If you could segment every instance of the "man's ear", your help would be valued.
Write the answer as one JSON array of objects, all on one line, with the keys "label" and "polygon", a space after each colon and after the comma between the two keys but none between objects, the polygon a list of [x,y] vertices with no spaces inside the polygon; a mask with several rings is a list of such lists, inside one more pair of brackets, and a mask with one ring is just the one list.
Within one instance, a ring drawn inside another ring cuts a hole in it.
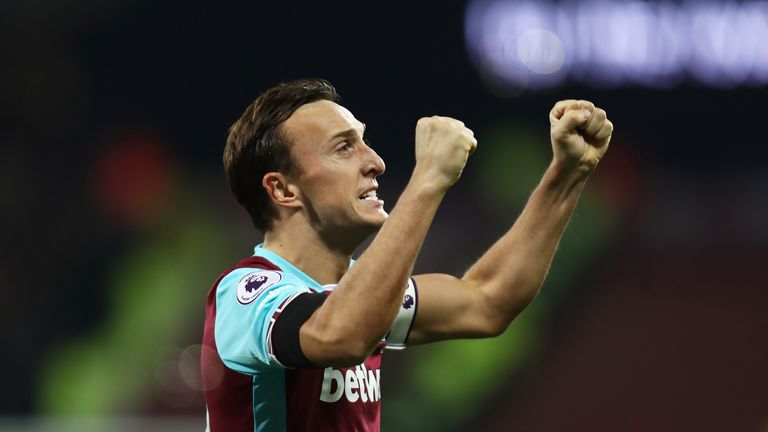
[{"label": "man's ear", "polygon": [[291,182],[286,176],[279,172],[267,172],[262,179],[262,184],[272,201],[279,206],[293,208],[301,207],[302,204],[299,198],[299,192],[298,187]]}]

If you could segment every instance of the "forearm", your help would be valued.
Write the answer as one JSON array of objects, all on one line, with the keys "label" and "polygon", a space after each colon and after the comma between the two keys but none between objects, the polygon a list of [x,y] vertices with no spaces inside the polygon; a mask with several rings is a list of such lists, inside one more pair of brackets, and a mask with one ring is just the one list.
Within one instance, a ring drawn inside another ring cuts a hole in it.
[{"label": "forearm", "polygon": [[398,311],[408,279],[427,232],[445,192],[425,184],[414,174],[388,218],[371,244],[354,265],[343,277],[316,317],[314,325],[324,327],[318,330],[347,339],[352,338],[362,343],[367,351],[371,351],[388,330]]},{"label": "forearm", "polygon": [[441,274],[420,275],[415,277],[419,287],[419,310],[409,336],[409,343],[426,343],[453,338],[488,337],[500,334],[537,294],[545,278],[563,232],[573,212],[587,179],[607,150],[613,130],[613,124],[607,119],[605,111],[588,101],[578,100],[558,101],[550,112],[553,160],[540,182],[531,195],[523,211],[510,230],[495,243],[466,273],[461,279]]},{"label": "forearm", "polygon": [[587,174],[563,169],[553,162],[545,173],[540,183],[534,190],[521,214],[510,230],[493,245],[464,275],[463,280],[480,290],[480,298],[491,318],[500,326],[505,327],[537,294],[547,274],[560,239],[577,203],[587,178]]}]

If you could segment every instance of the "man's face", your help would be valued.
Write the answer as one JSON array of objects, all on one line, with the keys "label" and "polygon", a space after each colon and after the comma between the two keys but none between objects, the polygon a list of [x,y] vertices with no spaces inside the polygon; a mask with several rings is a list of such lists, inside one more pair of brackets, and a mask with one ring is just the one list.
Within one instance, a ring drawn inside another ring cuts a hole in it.
[{"label": "man's face", "polygon": [[291,153],[296,162],[298,174],[292,179],[301,191],[302,201],[316,229],[325,234],[337,235],[368,236],[383,224],[387,216],[382,201],[376,195],[377,183],[375,178],[386,170],[384,162],[363,140],[365,125],[359,121],[345,108],[331,101],[322,100],[303,105],[282,125],[291,143]]}]

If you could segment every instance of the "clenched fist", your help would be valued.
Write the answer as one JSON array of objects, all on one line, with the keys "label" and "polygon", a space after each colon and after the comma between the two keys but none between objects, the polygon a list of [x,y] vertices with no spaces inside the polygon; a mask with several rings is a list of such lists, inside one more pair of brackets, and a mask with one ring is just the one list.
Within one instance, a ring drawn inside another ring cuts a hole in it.
[{"label": "clenched fist", "polygon": [[551,138],[555,159],[564,166],[576,169],[584,173],[591,173],[607,150],[613,130],[613,125],[607,118],[605,110],[595,107],[594,103],[584,100],[564,100],[556,103],[549,115],[551,126]]},{"label": "clenched fist", "polygon": [[461,121],[447,117],[434,116],[422,118],[417,122],[415,139],[416,155],[416,168],[414,173],[420,175],[420,179],[441,190],[446,190],[458,180],[469,157],[477,146],[477,142],[472,131],[466,127]]}]

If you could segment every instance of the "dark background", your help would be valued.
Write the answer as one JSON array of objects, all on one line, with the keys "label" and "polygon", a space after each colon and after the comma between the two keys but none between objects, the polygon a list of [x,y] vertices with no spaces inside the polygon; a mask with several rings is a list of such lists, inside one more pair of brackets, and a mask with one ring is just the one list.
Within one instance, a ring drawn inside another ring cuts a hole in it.
[{"label": "dark background", "polygon": [[550,158],[547,112],[557,99],[590,99],[606,109],[616,128],[611,149],[591,181],[566,235],[543,293],[505,336],[489,341],[450,342],[386,356],[383,427],[387,430],[696,430],[763,431],[768,427],[768,331],[767,206],[768,182],[764,85],[713,90],[689,80],[664,91],[631,86],[599,90],[569,82],[551,89],[502,98],[487,90],[465,51],[463,1],[387,2],[266,2],[32,1],[0,1],[0,132],[2,339],[6,348],[0,364],[2,429],[56,429],[83,420],[96,429],[119,423],[125,430],[203,429],[204,408],[194,361],[201,335],[205,294],[218,273],[249,252],[260,238],[228,192],[220,159],[228,127],[260,92],[279,81],[318,76],[334,82],[347,108],[368,125],[367,134],[387,165],[380,192],[391,209],[413,165],[413,130],[418,117],[435,114],[455,116],[475,130],[481,144],[461,180],[443,204],[416,269],[459,274],[511,224]]}]

